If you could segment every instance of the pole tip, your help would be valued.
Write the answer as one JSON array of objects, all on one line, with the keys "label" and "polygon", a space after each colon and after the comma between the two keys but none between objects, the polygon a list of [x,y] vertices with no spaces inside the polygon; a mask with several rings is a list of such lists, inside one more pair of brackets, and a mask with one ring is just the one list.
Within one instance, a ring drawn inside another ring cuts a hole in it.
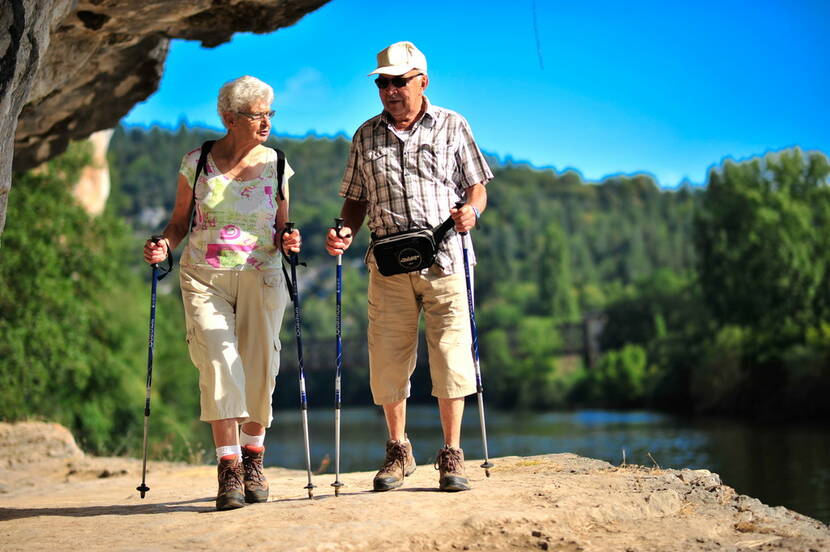
[{"label": "pole tip", "polygon": [[143,500],[147,491],[149,491],[149,487],[145,484],[143,483],[135,489],[140,492],[140,496]]}]

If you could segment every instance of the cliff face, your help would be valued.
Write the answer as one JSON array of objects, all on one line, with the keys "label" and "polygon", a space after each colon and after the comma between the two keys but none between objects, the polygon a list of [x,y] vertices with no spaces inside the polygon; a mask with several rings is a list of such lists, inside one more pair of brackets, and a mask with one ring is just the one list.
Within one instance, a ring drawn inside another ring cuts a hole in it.
[{"label": "cliff face", "polygon": [[158,87],[171,37],[198,40],[209,48],[228,41],[234,33],[242,31],[263,33],[294,24],[304,15],[323,5],[327,0],[5,0],[0,11],[0,81],[0,233],[4,227],[6,204],[12,170],[28,169],[64,151],[69,140],[85,138],[97,130],[111,128],[137,103],[147,98]]}]

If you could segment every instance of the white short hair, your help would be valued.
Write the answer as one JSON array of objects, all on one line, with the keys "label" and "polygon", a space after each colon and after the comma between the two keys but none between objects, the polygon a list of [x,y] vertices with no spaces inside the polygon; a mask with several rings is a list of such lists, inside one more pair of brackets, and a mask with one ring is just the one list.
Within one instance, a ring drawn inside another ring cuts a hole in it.
[{"label": "white short hair", "polygon": [[226,83],[220,88],[217,105],[220,118],[224,124],[223,114],[227,112],[237,112],[250,107],[255,101],[264,100],[270,105],[273,101],[274,97],[273,87],[254,77],[246,75],[230,81]]}]

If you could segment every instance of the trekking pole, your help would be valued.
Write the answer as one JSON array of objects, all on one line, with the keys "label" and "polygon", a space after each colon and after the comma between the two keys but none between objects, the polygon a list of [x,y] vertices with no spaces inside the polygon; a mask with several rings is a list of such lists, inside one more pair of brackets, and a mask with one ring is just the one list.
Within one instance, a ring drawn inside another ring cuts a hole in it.
[{"label": "trekking pole", "polygon": [[[495,465],[489,461],[486,432],[484,410],[482,377],[480,369],[477,332],[474,307],[472,287],[470,272],[467,241],[467,232],[461,232],[465,275],[472,341],[472,354],[475,368],[476,378],[477,397],[484,455],[484,461],[480,467],[484,468],[486,477],[490,477],[489,469]],[[457,202],[455,208],[459,209],[465,204],[462,202]]]},{"label": "trekking pole", "polygon": [[[335,482],[331,484],[335,489],[335,496],[339,496],[339,490],[344,484],[339,480],[340,470],[340,429],[341,407],[341,381],[342,359],[342,312],[341,308],[342,302],[342,253],[337,255],[336,274],[336,364],[335,389]],[[335,220],[334,228],[338,238],[343,227],[343,219],[338,217]]]},{"label": "trekking pole", "polygon": [[[307,489],[309,499],[313,499],[313,488],[316,487],[312,484],[311,473],[310,446],[307,413],[308,409],[304,373],[304,367],[302,347],[301,326],[301,319],[296,268],[299,263],[298,253],[292,252],[289,257],[289,261],[291,268],[291,278],[292,282],[291,289],[294,308],[295,328],[297,347],[301,412],[304,441],[308,483],[304,488]],[[294,222],[286,222],[283,234],[292,234]]]},{"label": "trekking pole", "polygon": [[[169,265],[167,271],[159,276],[159,267],[158,263],[152,263],[151,305],[150,312],[148,348],[145,404],[144,413],[143,446],[142,477],[141,484],[136,488],[140,493],[141,499],[145,498],[145,494],[150,490],[146,483],[146,470],[148,446],[148,435],[150,411],[153,360],[154,354],[154,336],[157,294],[157,282],[172,270],[172,259],[168,250],[168,261]],[[160,235],[153,235],[151,239],[155,245],[164,237]]]}]

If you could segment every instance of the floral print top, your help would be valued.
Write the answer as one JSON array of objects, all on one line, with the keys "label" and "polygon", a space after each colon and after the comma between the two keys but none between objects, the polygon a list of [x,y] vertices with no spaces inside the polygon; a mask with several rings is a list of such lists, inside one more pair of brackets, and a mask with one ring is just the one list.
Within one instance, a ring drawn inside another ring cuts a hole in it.
[{"label": "floral print top", "polygon": [[[269,148],[269,157],[266,166],[259,177],[249,180],[229,179],[217,169],[210,154],[195,187],[195,207],[194,224],[181,259],[182,266],[224,270],[267,270],[279,268],[280,254],[275,242],[274,226],[278,202],[277,153]],[[184,156],[179,171],[192,187],[201,148],[197,148]],[[286,161],[283,179],[284,190],[288,190],[288,182],[294,172]]]}]

